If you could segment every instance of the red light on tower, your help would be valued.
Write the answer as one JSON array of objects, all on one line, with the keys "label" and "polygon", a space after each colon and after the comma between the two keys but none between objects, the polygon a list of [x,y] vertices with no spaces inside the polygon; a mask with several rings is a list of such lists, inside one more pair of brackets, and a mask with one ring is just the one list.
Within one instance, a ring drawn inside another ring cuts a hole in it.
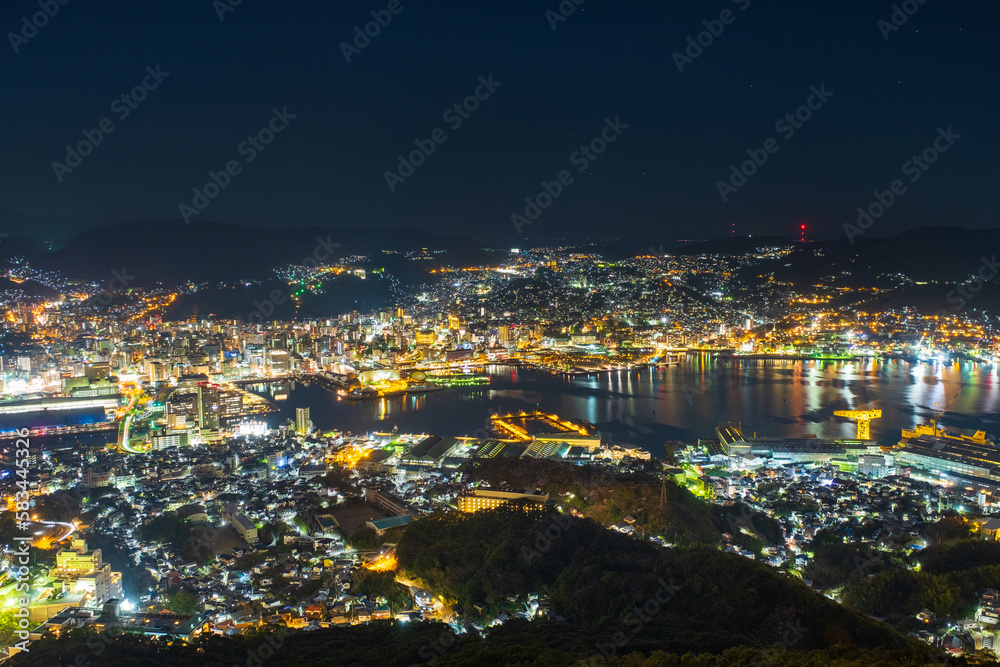
[{"label": "red light on tower", "polygon": [[805,241],[805,235],[806,225],[801,223],[800,228],[800,242],[804,243]]}]

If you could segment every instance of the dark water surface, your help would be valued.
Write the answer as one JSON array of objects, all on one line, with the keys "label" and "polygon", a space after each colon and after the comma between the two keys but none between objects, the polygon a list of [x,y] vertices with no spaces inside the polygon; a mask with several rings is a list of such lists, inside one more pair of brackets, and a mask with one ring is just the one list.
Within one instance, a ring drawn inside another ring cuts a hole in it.
[{"label": "dark water surface", "polygon": [[740,420],[747,434],[774,436],[814,435],[820,438],[854,438],[854,423],[832,415],[835,410],[881,408],[884,416],[872,422],[872,438],[885,446],[898,442],[901,429],[932,418],[948,405],[942,424],[958,429],[984,428],[993,436],[1000,435],[1000,376],[994,366],[965,362],[946,364],[897,361],[847,361],[721,360],[688,357],[678,366],[598,374],[590,377],[561,377],[513,367],[492,366],[487,369],[492,378],[490,385],[448,388],[442,391],[369,401],[347,401],[313,384],[258,385],[254,389],[274,402],[282,411],[265,417],[271,427],[295,415],[295,407],[311,407],[311,418],[318,428],[349,430],[353,432],[387,431],[398,425],[400,432],[442,435],[472,435],[492,413],[539,409],[594,423],[614,441],[642,446],[658,456],[665,440],[693,440],[699,437],[714,437],[714,427],[722,420]]}]

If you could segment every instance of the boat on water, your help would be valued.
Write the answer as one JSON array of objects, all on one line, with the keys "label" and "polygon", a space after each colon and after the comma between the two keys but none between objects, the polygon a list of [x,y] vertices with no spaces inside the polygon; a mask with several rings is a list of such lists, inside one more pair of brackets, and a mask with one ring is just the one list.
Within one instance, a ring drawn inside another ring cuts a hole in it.
[{"label": "boat on water", "polygon": [[902,429],[902,434],[900,446],[913,440],[922,440],[946,444],[962,444],[987,448],[996,449],[995,443],[987,437],[986,430],[977,430],[971,435],[959,433],[954,434],[947,431],[936,421],[932,421],[928,424],[918,424],[912,429]]},{"label": "boat on water", "polygon": [[972,434],[947,432],[940,424],[938,419],[927,424],[921,423],[910,429],[902,429],[902,436],[899,442],[892,450],[897,468],[904,467],[911,468],[910,477],[943,485],[995,490],[1000,488],[1000,451],[984,430],[976,430]]},{"label": "boat on water", "polygon": [[428,380],[442,387],[489,384],[491,380],[489,375],[470,373],[432,373],[427,376]]},{"label": "boat on water", "polygon": [[416,393],[423,393],[441,391],[444,387],[434,384],[412,384],[404,388],[396,389],[385,389],[381,390],[370,387],[356,389],[346,393],[347,397],[352,400],[368,400],[372,399],[393,397]]},{"label": "boat on water", "polygon": [[865,358],[863,355],[851,354],[829,353],[792,353],[788,354],[776,353],[736,353],[728,357],[738,360],[781,360],[804,361],[814,360],[829,361],[859,361]]}]

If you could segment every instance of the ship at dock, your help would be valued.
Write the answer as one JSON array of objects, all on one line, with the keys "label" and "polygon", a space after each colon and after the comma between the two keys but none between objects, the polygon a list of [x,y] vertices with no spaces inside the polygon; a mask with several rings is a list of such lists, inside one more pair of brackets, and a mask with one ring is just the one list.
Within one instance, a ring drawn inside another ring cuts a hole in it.
[{"label": "ship at dock", "polygon": [[1000,452],[993,440],[989,439],[985,430],[976,430],[972,434],[954,433],[945,430],[937,419],[927,424],[922,423],[911,429],[903,429],[900,441],[891,449],[898,467],[908,467],[913,478],[934,483],[978,489],[1000,490]]}]

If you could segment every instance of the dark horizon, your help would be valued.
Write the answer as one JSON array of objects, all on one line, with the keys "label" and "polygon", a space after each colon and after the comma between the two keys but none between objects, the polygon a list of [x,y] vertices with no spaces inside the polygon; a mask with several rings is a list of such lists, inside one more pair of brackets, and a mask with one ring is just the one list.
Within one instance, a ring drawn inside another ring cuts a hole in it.
[{"label": "dark horizon", "polygon": [[[256,227],[413,228],[445,235],[488,238],[514,245],[523,238],[593,238],[710,239],[733,235],[776,235],[795,239],[805,223],[807,239],[835,239],[882,195],[887,210],[866,233],[882,238],[916,226],[996,227],[998,218],[989,177],[1000,134],[990,115],[1000,100],[989,80],[996,7],[909,3],[818,3],[778,8],[747,0],[686,7],[519,1],[456,10],[404,0],[317,7],[211,3],[164,7],[149,2],[104,8],[70,2],[38,19],[39,3],[17,1],[0,12],[9,62],[0,77],[13,100],[3,135],[9,158],[1,171],[0,232],[51,239],[130,220],[179,220],[184,204],[205,219]],[[67,153],[89,137],[99,143],[78,160]],[[421,165],[399,165],[415,149],[425,152]],[[219,194],[199,201],[197,194],[214,185]]]}]

